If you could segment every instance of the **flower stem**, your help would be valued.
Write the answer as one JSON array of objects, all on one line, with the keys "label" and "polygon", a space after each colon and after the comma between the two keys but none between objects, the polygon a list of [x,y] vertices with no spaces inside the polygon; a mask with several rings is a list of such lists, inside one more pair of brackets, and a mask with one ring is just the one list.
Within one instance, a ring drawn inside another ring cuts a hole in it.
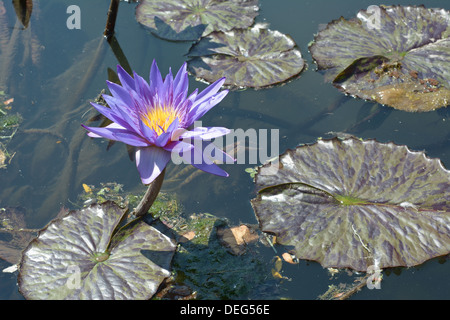
[{"label": "flower stem", "polygon": [[139,217],[145,215],[148,211],[154,202],[158,195],[164,180],[165,172],[165,167],[164,169],[158,177],[149,185],[147,190],[141,201],[135,209],[134,208],[133,214],[137,217]]},{"label": "flower stem", "polygon": [[108,39],[114,34],[115,25],[119,4],[119,0],[111,0],[110,6],[108,12],[107,21],[104,32],[104,36]]}]

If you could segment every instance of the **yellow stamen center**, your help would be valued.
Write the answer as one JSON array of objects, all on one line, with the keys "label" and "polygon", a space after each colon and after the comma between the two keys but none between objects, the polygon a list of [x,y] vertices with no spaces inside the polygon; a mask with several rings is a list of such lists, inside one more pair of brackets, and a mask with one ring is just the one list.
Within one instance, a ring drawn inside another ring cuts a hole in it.
[{"label": "yellow stamen center", "polygon": [[172,123],[178,116],[176,112],[171,108],[157,107],[150,110],[147,114],[143,114],[141,118],[145,125],[152,129],[160,136],[163,132],[166,132],[168,128]]}]

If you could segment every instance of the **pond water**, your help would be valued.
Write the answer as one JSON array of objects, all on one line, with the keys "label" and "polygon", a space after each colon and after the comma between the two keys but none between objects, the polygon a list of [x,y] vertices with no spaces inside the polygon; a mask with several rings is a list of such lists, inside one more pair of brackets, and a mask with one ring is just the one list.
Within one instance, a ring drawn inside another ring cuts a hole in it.
[{"label": "pond water", "polygon": [[[3,64],[0,87],[13,101],[10,111],[22,114],[23,122],[8,146],[8,150],[15,153],[7,167],[0,170],[0,207],[21,207],[25,209],[28,228],[41,228],[56,216],[62,206],[72,209],[85,184],[97,186],[106,182],[121,183],[127,192],[143,190],[134,162],[130,161],[125,147],[118,143],[107,150],[108,141],[100,139],[89,139],[80,125],[96,114],[89,103],[104,89],[109,67],[114,70],[118,62],[117,56],[102,37],[110,1],[79,0],[75,1],[55,0],[35,1],[29,27],[25,29],[18,25],[11,1],[0,1],[0,34],[15,34],[17,42],[8,57],[2,52],[3,61],[9,58],[7,67]],[[308,44],[323,25],[342,16],[350,18],[374,3],[370,1],[351,0],[337,1],[260,0],[260,12],[255,21],[268,24],[271,29],[290,35],[296,43],[307,63],[307,68],[298,79],[270,89],[234,91],[201,119],[204,126],[221,126],[233,129],[279,129],[279,153],[301,144],[314,142],[320,137],[329,137],[328,132],[347,132],[362,138],[407,145],[411,150],[424,150],[429,157],[440,158],[446,168],[450,168],[450,114],[447,109],[424,113],[408,113],[345,96],[330,84],[324,83],[323,76],[317,72],[308,49]],[[251,164],[222,165],[230,174],[228,179],[189,171],[181,181],[169,181],[171,174],[180,169],[170,165],[162,192],[174,193],[186,212],[205,212],[228,219],[232,224],[257,222],[249,201],[256,195],[253,182],[246,170]],[[176,71],[187,58],[186,54],[193,43],[187,42],[170,42],[155,37],[136,22],[134,12],[136,4],[121,2],[116,25],[116,41],[133,70],[146,78],[153,59],[157,60],[161,73],[166,74],[170,66]],[[353,295],[351,299],[450,299],[449,278],[450,264],[438,259],[433,259],[417,267],[396,269],[384,275],[381,289],[365,289]],[[283,275],[291,280],[280,282],[283,297],[293,299],[315,299],[326,291],[331,282],[329,273],[317,263],[303,261],[295,265],[283,264]],[[0,299],[23,299],[17,291],[16,274],[0,273]],[[80,29],[68,29],[66,22],[69,16],[66,9],[74,3],[80,8],[81,20]],[[426,7],[440,7],[450,11],[450,3],[446,0],[426,1]],[[190,77],[190,93],[195,88],[204,89],[206,85]],[[376,118],[364,120],[372,106],[381,111]],[[406,5],[423,3],[414,0],[406,1],[397,0],[394,4]],[[0,259],[0,270],[9,267],[8,263]],[[268,265],[274,255],[272,251],[266,256]]]}]

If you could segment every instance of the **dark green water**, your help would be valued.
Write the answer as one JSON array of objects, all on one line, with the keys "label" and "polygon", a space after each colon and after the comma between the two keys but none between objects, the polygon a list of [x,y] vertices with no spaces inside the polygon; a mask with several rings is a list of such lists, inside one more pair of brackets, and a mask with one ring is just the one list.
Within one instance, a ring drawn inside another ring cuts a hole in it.
[{"label": "dark green water", "polygon": [[[118,62],[110,47],[105,44],[102,38],[109,2],[105,1],[74,1],[48,0],[35,2],[29,28],[18,31],[18,41],[12,56],[11,70],[3,88],[14,99],[13,110],[23,115],[22,132],[17,134],[8,147],[17,152],[7,169],[0,169],[0,207],[20,206],[26,209],[28,227],[40,228],[56,215],[62,205],[71,209],[71,204],[82,191],[82,184],[96,185],[112,181],[123,184],[126,191],[142,190],[135,164],[130,161],[123,145],[117,144],[106,152],[107,141],[88,139],[80,125],[95,114],[87,101],[94,99],[106,86],[107,68],[115,69]],[[202,118],[205,126],[222,126],[234,129],[280,129],[280,152],[304,143],[310,143],[332,131],[341,132],[353,128],[349,132],[362,138],[375,138],[380,141],[407,145],[411,150],[425,150],[429,157],[440,158],[446,168],[450,168],[450,113],[446,110],[417,114],[403,112],[381,107],[382,120],[372,119],[354,127],[374,104],[344,96],[329,84],[323,83],[323,76],[316,72],[307,47],[320,26],[340,17],[353,18],[358,11],[376,3],[368,1],[328,1],[261,0],[257,22],[268,23],[270,28],[290,35],[297,44],[308,66],[300,78],[281,86],[265,90],[248,90],[230,93],[221,103]],[[163,186],[163,191],[175,192],[187,212],[206,212],[229,219],[233,223],[257,223],[249,201],[254,195],[253,182],[244,170],[251,165],[224,165],[231,177],[224,179],[203,174],[182,186],[168,184]],[[119,45],[131,66],[138,74],[147,77],[152,60],[156,59],[163,74],[171,67],[176,71],[183,62],[192,43],[175,43],[158,39],[143,29],[134,18],[134,4],[121,3],[116,28],[116,35]],[[363,289],[351,299],[450,299],[449,278],[449,264],[433,259],[415,268],[399,269],[385,275],[380,290]],[[291,279],[280,284],[284,297],[295,299],[315,299],[326,290],[331,283],[329,274],[318,264],[301,261],[298,265],[283,264],[283,275]],[[16,274],[0,274],[0,299],[21,299],[16,287]],[[81,12],[81,29],[69,30],[65,24],[69,15],[65,10],[72,4],[79,5]],[[10,1],[3,1],[5,10],[2,16],[10,33],[15,29],[15,15]],[[439,7],[450,10],[450,3],[445,0],[426,1],[426,7]],[[308,122],[335,104],[340,104],[337,108],[314,123]],[[190,92],[196,87],[202,89],[207,86],[190,78]],[[423,4],[412,0],[385,4]],[[26,47],[32,41],[32,54],[26,56]],[[0,260],[0,270],[10,265]],[[86,77],[88,70],[95,70],[92,76]]]}]

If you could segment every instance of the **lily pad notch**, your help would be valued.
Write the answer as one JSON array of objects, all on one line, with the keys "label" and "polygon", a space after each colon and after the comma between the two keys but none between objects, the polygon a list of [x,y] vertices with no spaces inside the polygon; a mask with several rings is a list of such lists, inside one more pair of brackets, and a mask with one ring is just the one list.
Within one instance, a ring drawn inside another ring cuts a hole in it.
[{"label": "lily pad notch", "polygon": [[60,300],[64,299],[107,300],[150,299],[157,290],[162,281],[170,275],[170,265],[177,243],[170,237],[162,233],[142,217],[123,224],[127,213],[111,201],[100,204],[95,204],[82,210],[72,211],[65,216],[54,220],[40,232],[38,237],[32,241],[24,251],[20,265],[18,279],[19,289],[26,299],[37,300]]},{"label": "lily pad notch", "polygon": [[411,151],[405,146],[400,146],[393,143],[380,143],[373,140],[362,141],[355,138],[335,139],[321,140],[311,145],[303,145],[280,156],[281,167],[275,175],[256,175],[255,181],[258,194],[251,202],[262,231],[276,235],[277,243],[293,247],[292,252],[297,258],[316,261],[326,268],[348,268],[365,272],[372,266],[380,269],[401,266],[409,267],[421,264],[429,259],[448,254],[450,250],[450,171],[444,168],[439,160],[426,157],[424,153]]}]

